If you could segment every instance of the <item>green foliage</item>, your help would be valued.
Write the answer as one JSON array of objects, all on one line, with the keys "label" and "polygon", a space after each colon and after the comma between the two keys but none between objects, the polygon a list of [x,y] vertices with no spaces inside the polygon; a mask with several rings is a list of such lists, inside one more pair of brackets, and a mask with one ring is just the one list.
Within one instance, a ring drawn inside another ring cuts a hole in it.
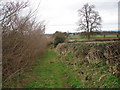
[{"label": "green foliage", "polygon": [[65,41],[66,37],[65,38],[66,34],[61,32],[56,31],[58,32],[55,32],[55,34],[53,34],[54,40],[54,47],[56,47],[59,43],[63,43]]}]

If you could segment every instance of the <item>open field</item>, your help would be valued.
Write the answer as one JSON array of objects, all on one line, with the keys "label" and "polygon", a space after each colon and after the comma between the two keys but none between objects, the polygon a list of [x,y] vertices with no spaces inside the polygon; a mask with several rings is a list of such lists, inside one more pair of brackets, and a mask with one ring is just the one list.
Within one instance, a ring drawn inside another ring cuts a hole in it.
[{"label": "open field", "polygon": [[[90,40],[112,40],[113,39],[117,40],[118,39],[117,35],[104,35],[106,36],[102,35],[91,35]],[[71,36],[67,37],[69,41],[87,41],[88,39],[84,36]]]},{"label": "open field", "polygon": [[[91,35],[91,38],[104,38],[104,35]],[[83,38],[82,34],[81,36],[70,36],[67,38]],[[106,38],[110,37],[109,38],[117,37],[117,35],[105,35]]]}]

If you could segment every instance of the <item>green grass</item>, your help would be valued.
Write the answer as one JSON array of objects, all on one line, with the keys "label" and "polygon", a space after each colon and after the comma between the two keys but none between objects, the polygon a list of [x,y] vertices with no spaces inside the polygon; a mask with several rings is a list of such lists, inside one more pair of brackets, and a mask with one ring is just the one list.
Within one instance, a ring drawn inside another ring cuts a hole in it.
[{"label": "green grass", "polygon": [[82,41],[86,39],[71,39],[69,40],[78,41]]},{"label": "green grass", "polygon": [[50,50],[48,50],[45,54],[44,56],[40,57],[40,60],[39,58],[35,68],[36,72],[36,75],[35,76],[37,79],[30,83],[25,86],[25,88],[62,88],[65,84],[64,71],[63,73],[62,67],[58,60],[57,59],[58,56],[57,55],[54,51]]},{"label": "green grass", "polygon": [[68,66],[66,66],[68,65],[63,62],[61,62],[62,68],[65,73],[66,79],[67,77],[66,82],[69,86],[70,85],[71,88],[81,88],[82,87],[81,84],[81,78],[80,78],[75,74],[77,73],[73,73],[75,72]]},{"label": "green grass", "polygon": [[[97,38],[104,38],[104,35],[94,35],[90,37]],[[105,35],[105,38],[112,38],[117,37],[117,35]]]},{"label": "green grass", "polygon": [[[59,55],[59,56],[52,50],[48,50],[43,57],[39,58],[43,61],[39,61],[36,66],[35,68],[36,70],[36,75],[35,75],[37,79],[34,81],[26,85],[25,88],[75,88],[75,87],[79,88],[81,83],[80,81],[81,79],[76,76],[76,72],[75,74],[71,69],[72,68],[70,68],[58,57],[62,57]],[[70,58],[68,59],[73,58],[71,57],[73,56],[69,55]]]},{"label": "green grass", "polygon": [[73,38],[80,38],[80,36],[69,36],[68,38],[72,39]]}]

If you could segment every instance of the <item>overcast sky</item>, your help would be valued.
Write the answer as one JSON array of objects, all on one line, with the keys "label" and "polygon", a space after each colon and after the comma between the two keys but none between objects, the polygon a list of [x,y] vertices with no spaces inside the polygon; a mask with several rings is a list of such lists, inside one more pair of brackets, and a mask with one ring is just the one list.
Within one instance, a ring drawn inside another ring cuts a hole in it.
[{"label": "overcast sky", "polygon": [[30,5],[32,9],[36,9],[40,2],[40,5],[36,14],[37,16],[37,20],[45,20],[46,28],[46,33],[54,33],[55,31],[72,32],[76,32],[78,26],[77,22],[78,23],[79,18],[78,13],[78,9],[80,9],[84,6],[83,5],[87,3],[95,5],[95,10],[99,12],[99,14],[102,18],[102,30],[117,30],[118,28],[118,1],[120,0],[27,0],[30,1]]}]

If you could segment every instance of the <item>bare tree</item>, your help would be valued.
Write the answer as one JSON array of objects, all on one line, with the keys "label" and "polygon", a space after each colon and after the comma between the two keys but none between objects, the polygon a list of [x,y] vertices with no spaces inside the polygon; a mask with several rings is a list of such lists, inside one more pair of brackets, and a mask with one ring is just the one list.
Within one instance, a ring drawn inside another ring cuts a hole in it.
[{"label": "bare tree", "polygon": [[86,4],[82,7],[83,8],[78,10],[80,18],[79,25],[79,27],[80,25],[79,30],[84,30],[86,33],[89,40],[90,36],[91,35],[93,31],[99,31],[101,28],[101,17],[100,17],[98,12],[94,10],[95,6],[93,5],[89,5],[88,3]]},{"label": "bare tree", "polygon": [[2,33],[4,33],[8,31],[8,29],[15,30],[17,28],[16,23],[17,23],[19,18],[18,18],[20,11],[27,7],[27,3],[29,2],[6,2],[5,4],[1,6],[1,13],[0,13],[2,18],[0,20],[2,28]]}]

